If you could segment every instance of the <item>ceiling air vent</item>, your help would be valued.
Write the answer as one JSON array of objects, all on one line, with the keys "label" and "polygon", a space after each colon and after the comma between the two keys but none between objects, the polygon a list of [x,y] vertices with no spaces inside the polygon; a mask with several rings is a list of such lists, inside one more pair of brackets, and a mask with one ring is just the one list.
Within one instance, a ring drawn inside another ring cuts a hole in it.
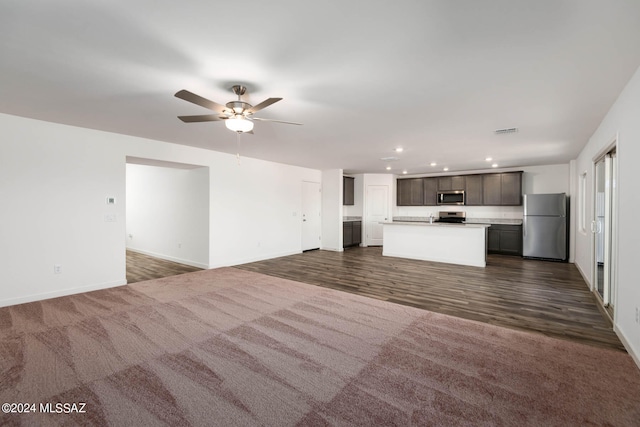
[{"label": "ceiling air vent", "polygon": [[518,132],[518,128],[506,128],[504,129],[499,129],[494,131],[494,133],[498,135],[505,134],[514,133]]},{"label": "ceiling air vent", "polygon": [[385,161],[395,161],[400,159],[397,157],[382,157],[384,158],[380,158],[380,160]]}]

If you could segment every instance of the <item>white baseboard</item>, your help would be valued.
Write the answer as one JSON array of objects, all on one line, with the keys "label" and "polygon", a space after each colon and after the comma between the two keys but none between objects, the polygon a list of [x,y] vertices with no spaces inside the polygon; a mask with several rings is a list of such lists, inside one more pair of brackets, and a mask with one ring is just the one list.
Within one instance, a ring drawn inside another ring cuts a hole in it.
[{"label": "white baseboard", "polygon": [[343,252],[344,250],[344,248],[340,248],[326,247],[322,247],[319,249],[324,250],[338,252]]},{"label": "white baseboard", "polygon": [[622,331],[616,326],[614,324],[614,331],[624,346],[628,353],[632,358],[640,370],[640,355],[636,354],[633,348]]},{"label": "white baseboard", "polygon": [[209,265],[190,260],[184,259],[179,258],[167,255],[161,254],[135,248],[127,247],[126,249],[134,252],[146,255],[165,260],[187,265],[199,268],[205,269],[209,269]]},{"label": "white baseboard", "polygon": [[270,259],[293,255],[302,253],[301,249],[296,251],[290,251],[275,253],[268,254],[252,257],[236,259],[228,262],[219,264],[215,263],[209,266],[210,269],[225,267],[234,266],[254,262]]},{"label": "white baseboard", "polygon": [[2,300],[0,300],[0,307],[15,305],[65,296],[86,292],[110,288],[125,285],[127,284],[126,280],[115,281],[89,285],[49,292]]},{"label": "white baseboard", "polygon": [[[618,327],[614,321],[609,317],[613,324],[613,330],[623,345],[640,370],[640,355],[636,353],[628,340],[623,332]],[[589,281],[580,266],[576,263],[575,265],[578,270],[582,276],[590,291],[594,292]]]},{"label": "white baseboard", "polygon": [[579,272],[583,278],[583,279],[587,285],[588,289],[592,291],[591,283],[590,282],[584,272],[579,265],[580,264],[575,263],[574,264]]}]

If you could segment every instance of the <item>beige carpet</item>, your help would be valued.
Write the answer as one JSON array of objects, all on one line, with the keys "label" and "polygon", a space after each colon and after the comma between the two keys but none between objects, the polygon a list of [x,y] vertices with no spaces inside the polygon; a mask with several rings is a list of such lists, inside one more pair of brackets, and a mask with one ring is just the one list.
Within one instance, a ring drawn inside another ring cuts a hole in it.
[{"label": "beige carpet", "polygon": [[[0,425],[155,425],[284,426],[365,425],[582,426],[589,425],[640,426],[640,371],[625,353],[497,327],[232,268],[192,273],[110,289],[0,309],[0,402],[36,403],[36,413],[0,413]],[[57,414],[40,412],[40,403],[86,403],[85,413]]]}]

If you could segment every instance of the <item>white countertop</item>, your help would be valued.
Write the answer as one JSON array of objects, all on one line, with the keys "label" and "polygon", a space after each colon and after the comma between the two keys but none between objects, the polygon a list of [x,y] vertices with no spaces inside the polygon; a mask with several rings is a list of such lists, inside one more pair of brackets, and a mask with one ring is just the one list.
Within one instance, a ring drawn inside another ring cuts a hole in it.
[{"label": "white countertop", "polygon": [[458,228],[486,228],[491,226],[490,224],[482,223],[471,223],[473,224],[466,223],[462,224],[450,223],[437,222],[431,223],[427,222],[407,221],[396,221],[390,222],[380,222],[381,224],[386,225],[403,225],[418,226],[441,227],[445,227],[449,228],[453,227]]},{"label": "white countertop", "polygon": [[497,218],[466,218],[465,222],[469,224],[470,223],[476,224],[481,223],[487,224],[506,225],[522,225],[523,221],[522,219]]}]

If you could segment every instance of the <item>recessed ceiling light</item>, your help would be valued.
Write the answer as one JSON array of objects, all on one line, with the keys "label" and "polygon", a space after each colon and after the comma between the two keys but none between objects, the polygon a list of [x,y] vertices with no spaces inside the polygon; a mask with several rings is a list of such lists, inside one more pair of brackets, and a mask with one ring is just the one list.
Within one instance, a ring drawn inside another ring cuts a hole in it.
[{"label": "recessed ceiling light", "polygon": [[494,168],[498,167],[498,164],[496,163],[492,164],[491,166]]},{"label": "recessed ceiling light", "polygon": [[407,171],[405,170],[401,173],[406,174],[407,174]]},{"label": "recessed ceiling light", "polygon": [[386,169],[387,170],[391,170],[391,166],[387,166]]},{"label": "recessed ceiling light", "polygon": [[493,160],[492,157],[487,157],[486,156],[485,161],[489,162]]},{"label": "recessed ceiling light", "polygon": [[394,151],[398,153],[403,152],[403,148],[401,147],[396,147]]},{"label": "recessed ceiling light", "polygon": [[450,169],[448,167],[444,167],[443,170],[443,171],[447,171]]},{"label": "recessed ceiling light", "polygon": [[430,165],[431,166],[433,167],[437,165],[437,163],[435,162],[431,162]]}]

